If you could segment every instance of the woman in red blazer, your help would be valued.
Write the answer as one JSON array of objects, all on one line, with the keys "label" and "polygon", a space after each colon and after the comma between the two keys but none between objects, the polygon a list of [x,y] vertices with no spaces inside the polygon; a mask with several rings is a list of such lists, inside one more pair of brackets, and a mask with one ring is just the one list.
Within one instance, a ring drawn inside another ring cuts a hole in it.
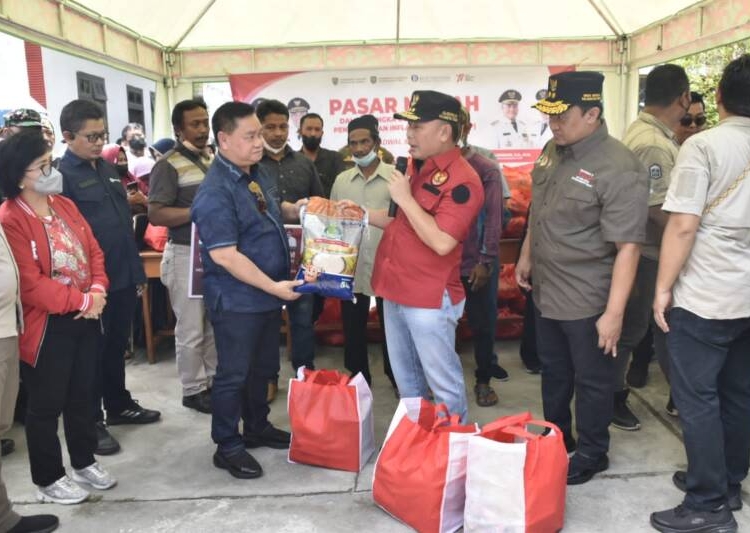
[{"label": "woman in red blazer", "polygon": [[[0,143],[0,189],[7,200],[0,206],[0,220],[19,268],[24,330],[19,338],[22,377],[28,397],[25,425],[32,480],[37,486],[37,498],[41,501],[71,504],[85,500],[90,494],[74,481],[99,489],[111,488],[116,482],[113,477],[97,464],[93,455],[97,443],[94,414],[91,408],[100,328],[99,318],[106,303],[107,278],[104,267],[104,256],[87,223],[73,202],[62,196],[62,175],[51,165],[52,155],[40,132],[25,130]],[[62,414],[73,479],[67,475],[63,465],[60,442],[57,435],[58,419]]]}]

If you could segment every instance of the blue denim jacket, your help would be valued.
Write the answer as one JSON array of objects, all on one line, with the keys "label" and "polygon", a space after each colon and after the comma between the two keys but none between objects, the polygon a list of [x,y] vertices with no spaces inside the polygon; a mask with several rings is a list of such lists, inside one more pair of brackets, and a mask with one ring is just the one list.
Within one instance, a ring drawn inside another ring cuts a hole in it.
[{"label": "blue denim jacket", "polygon": [[[191,209],[191,218],[197,227],[201,245],[201,256],[203,267],[204,302],[208,311],[263,312],[279,308],[284,304],[280,299],[237,279],[226,270],[212,261],[208,251],[233,245],[274,281],[288,279],[290,269],[287,239],[282,220],[277,184],[255,165],[249,175],[218,153],[209,169],[195,196]],[[266,210],[262,212],[257,199],[249,188],[252,181],[259,184],[266,201]]]}]

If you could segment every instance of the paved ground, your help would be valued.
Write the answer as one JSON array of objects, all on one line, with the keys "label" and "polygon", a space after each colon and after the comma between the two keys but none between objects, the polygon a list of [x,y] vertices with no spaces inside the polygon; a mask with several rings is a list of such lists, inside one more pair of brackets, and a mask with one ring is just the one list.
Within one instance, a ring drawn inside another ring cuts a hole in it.
[{"label": "paved ground", "polygon": [[[255,454],[267,473],[258,480],[238,480],[212,466],[211,459],[214,447],[210,440],[210,417],[182,407],[172,347],[162,345],[157,364],[149,366],[141,352],[127,367],[128,388],[143,405],[163,411],[163,421],[146,427],[117,426],[111,429],[124,448],[119,454],[100,460],[119,480],[119,485],[108,491],[97,492],[90,502],[75,506],[34,504],[34,488],[30,480],[23,428],[16,425],[9,434],[16,440],[17,451],[3,461],[3,476],[18,513],[52,512],[61,516],[60,532],[160,532],[347,533],[356,530],[391,533],[410,531],[373,504],[371,497],[372,461],[359,475],[287,463],[286,452],[261,448]],[[649,512],[675,506],[682,498],[670,481],[673,470],[685,467],[685,455],[675,422],[662,410],[666,402],[666,388],[657,366],[652,364],[649,385],[631,396],[632,407],[643,423],[641,432],[625,432],[613,429],[609,470],[586,484],[568,489],[565,532],[579,533],[632,533],[652,531],[648,523]],[[498,406],[480,409],[470,397],[470,419],[482,424],[501,416],[529,409],[537,416],[541,416],[539,377],[523,373],[515,342],[500,342],[497,346],[501,364],[512,374],[508,383],[492,382],[501,397]],[[381,443],[397,401],[382,371],[381,359],[373,354],[376,438]],[[343,354],[341,348],[319,348],[318,367],[342,367]],[[282,383],[279,397],[272,406],[272,421],[288,429],[285,401],[287,383]],[[473,385],[473,361],[468,343],[462,349],[469,390]],[[750,512],[747,506],[735,515],[742,530],[750,530]],[[292,372],[284,360],[283,377],[288,380]],[[378,354],[380,349],[371,345],[371,353]]]}]

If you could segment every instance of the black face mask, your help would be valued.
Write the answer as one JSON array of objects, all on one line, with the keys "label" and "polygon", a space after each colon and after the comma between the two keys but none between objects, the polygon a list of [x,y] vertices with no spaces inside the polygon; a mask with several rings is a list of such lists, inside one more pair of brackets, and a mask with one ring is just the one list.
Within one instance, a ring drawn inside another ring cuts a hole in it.
[{"label": "black face mask", "polygon": [[122,178],[123,178],[127,175],[128,171],[128,167],[127,163],[123,164],[116,164],[115,166],[117,170],[118,175]]},{"label": "black face mask", "polygon": [[301,135],[302,143],[306,149],[313,151],[318,149],[321,143],[322,138],[314,136],[309,136]]}]

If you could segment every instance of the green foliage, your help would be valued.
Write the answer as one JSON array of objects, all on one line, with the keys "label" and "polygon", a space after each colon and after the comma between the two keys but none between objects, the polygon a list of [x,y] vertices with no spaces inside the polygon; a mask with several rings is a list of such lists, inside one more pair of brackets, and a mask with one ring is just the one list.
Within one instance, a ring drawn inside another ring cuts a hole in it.
[{"label": "green foliage", "polygon": [[698,53],[675,60],[674,63],[684,67],[689,77],[691,90],[701,93],[704,99],[709,127],[719,121],[715,98],[715,90],[719,83],[722,72],[727,63],[743,54],[750,52],[750,40],[745,40]]}]

